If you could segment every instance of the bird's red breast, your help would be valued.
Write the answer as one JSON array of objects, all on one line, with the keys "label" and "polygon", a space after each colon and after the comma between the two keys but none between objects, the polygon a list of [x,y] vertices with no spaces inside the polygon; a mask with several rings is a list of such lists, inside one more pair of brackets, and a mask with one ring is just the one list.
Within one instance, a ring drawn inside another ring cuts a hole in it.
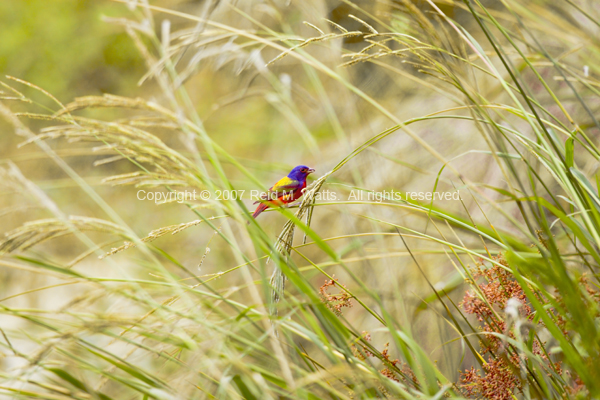
[{"label": "bird's red breast", "polygon": [[[254,203],[260,203],[253,214],[254,219],[268,207],[276,207],[293,202],[300,198],[303,194],[302,190],[306,188],[306,179],[302,182],[297,182],[298,186],[296,188],[290,187],[289,177],[285,177],[272,187],[265,195],[267,197]],[[284,186],[280,183],[287,183],[288,190],[284,189],[276,190],[278,186],[280,188]],[[277,194],[273,200],[270,200],[270,194]],[[287,182],[281,182],[285,180]]]},{"label": "bird's red breast", "polygon": [[282,178],[276,183],[265,193],[261,194],[261,199],[253,204],[260,203],[253,215],[255,218],[267,208],[270,207],[276,207],[293,202],[300,198],[303,194],[303,189],[307,187],[306,178],[310,173],[314,172],[314,170],[302,165],[293,169],[288,176]]}]

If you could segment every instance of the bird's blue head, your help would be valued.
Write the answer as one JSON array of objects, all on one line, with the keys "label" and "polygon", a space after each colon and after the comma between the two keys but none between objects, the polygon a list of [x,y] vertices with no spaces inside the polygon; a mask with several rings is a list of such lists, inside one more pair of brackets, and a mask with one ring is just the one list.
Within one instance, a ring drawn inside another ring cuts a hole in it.
[{"label": "bird's blue head", "polygon": [[299,181],[301,181],[305,180],[308,175],[316,171],[304,165],[299,165],[301,166],[296,166],[288,175],[289,178]]}]

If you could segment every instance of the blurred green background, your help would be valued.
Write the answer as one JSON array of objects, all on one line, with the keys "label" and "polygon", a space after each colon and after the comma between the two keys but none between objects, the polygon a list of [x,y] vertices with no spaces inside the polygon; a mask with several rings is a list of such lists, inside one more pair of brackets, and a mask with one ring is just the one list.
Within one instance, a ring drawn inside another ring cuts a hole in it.
[{"label": "blurred green background", "polygon": [[83,94],[99,94],[103,93],[126,94],[135,89],[138,77],[145,72],[144,64],[126,33],[118,27],[102,21],[102,17],[123,17],[123,5],[107,1],[84,0],[80,1],[68,0],[24,0],[22,1],[3,1],[0,5],[0,22],[3,34],[2,46],[0,46],[0,70],[5,75],[11,75],[36,84],[64,101]]}]

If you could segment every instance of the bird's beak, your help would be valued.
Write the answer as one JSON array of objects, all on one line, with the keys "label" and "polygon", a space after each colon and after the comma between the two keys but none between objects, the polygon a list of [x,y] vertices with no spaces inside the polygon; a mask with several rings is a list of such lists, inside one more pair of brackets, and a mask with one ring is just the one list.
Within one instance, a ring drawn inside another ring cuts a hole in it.
[{"label": "bird's beak", "polygon": [[309,168],[307,172],[307,174],[314,173],[315,171],[315,169],[313,169]]}]

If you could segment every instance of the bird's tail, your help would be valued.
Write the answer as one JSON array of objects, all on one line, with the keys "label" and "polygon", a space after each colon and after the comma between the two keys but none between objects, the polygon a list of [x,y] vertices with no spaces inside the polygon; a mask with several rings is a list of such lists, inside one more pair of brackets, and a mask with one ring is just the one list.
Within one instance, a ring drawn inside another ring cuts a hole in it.
[{"label": "bird's tail", "polygon": [[254,219],[255,218],[265,210],[269,205],[265,203],[262,203],[259,205],[258,206],[253,214]]}]

